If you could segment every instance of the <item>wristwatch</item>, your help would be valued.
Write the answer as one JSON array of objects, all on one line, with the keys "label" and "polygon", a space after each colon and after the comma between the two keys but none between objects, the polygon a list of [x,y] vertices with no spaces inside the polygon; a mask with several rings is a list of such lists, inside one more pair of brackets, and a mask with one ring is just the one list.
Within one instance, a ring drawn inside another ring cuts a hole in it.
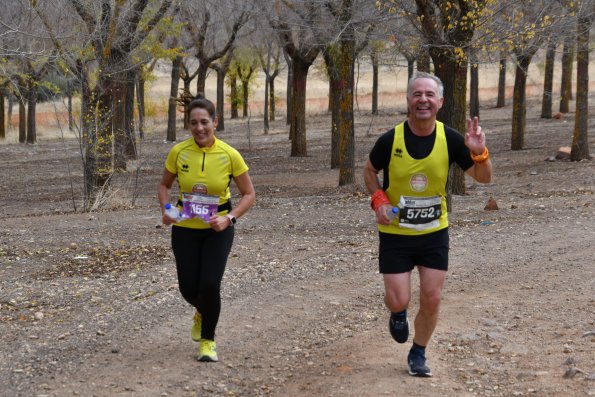
[{"label": "wristwatch", "polygon": [[236,224],[237,220],[236,217],[231,214],[227,214],[225,215],[230,221],[232,226]]}]

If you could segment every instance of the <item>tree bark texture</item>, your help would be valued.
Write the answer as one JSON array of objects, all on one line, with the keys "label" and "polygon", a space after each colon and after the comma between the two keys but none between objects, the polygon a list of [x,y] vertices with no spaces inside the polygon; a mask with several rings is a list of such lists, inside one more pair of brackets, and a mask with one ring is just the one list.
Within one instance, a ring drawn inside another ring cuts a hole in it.
[{"label": "tree bark texture", "polygon": [[331,114],[331,157],[330,164],[332,170],[340,167],[340,126],[341,120],[340,87],[342,83],[339,69],[338,68],[340,64],[338,48],[334,45],[326,47],[323,51],[323,56],[326,64],[329,81],[329,110]]},{"label": "tree bark texture", "polygon": [[379,72],[378,57],[377,53],[374,50],[371,55],[372,69],[372,107],[371,111],[373,115],[378,115],[378,76]]},{"label": "tree bark texture", "polygon": [[303,157],[307,156],[306,123],[305,111],[306,109],[306,90],[308,71],[313,61],[305,60],[299,56],[295,56],[292,60],[293,69],[292,90],[292,98],[291,121],[290,129],[291,149],[291,157]]},{"label": "tree bark texture", "polygon": [[422,48],[419,53],[417,57],[417,70],[421,72],[431,73],[431,58],[427,49],[423,48]]},{"label": "tree bark texture", "polygon": [[575,52],[574,47],[573,38],[565,39],[561,62],[562,63],[560,100],[559,111],[562,113],[568,113],[570,100],[572,99],[572,76],[574,53]]},{"label": "tree bark texture", "polygon": [[496,108],[502,108],[506,106],[506,75],[507,61],[505,56],[501,56],[499,63],[498,91]]},{"label": "tree bark texture", "polygon": [[[439,120],[463,133],[466,129],[467,109],[466,105],[468,64],[467,55],[461,50],[467,47],[473,38],[474,28],[472,21],[466,17],[469,13],[479,11],[486,6],[483,1],[460,0],[454,3],[438,2],[432,2],[428,0],[415,0],[418,16],[422,17],[421,22],[423,32],[428,39],[429,53],[434,65],[435,73],[444,83],[444,104],[437,116]],[[460,167],[452,165],[447,184],[447,206],[451,208],[451,194],[465,194],[464,174]],[[454,29],[450,26],[454,22]]]},{"label": "tree bark texture", "polygon": [[415,68],[415,60],[414,58],[406,57],[407,63],[407,78],[408,82],[409,80],[413,75]]},{"label": "tree bark texture", "polygon": [[270,110],[269,117],[269,121],[275,121],[276,115],[276,106],[275,85],[275,79],[278,73],[278,69],[275,73],[270,76],[269,83],[270,88],[269,93]]},{"label": "tree bark texture", "polygon": [[141,68],[139,68],[137,74],[135,83],[132,89],[136,91],[136,100],[138,115],[138,124],[139,138],[144,140],[144,133],[146,113],[145,98],[145,81],[144,74]]},{"label": "tree bark texture", "polygon": [[176,132],[177,108],[177,102],[180,77],[180,69],[182,61],[182,56],[176,56],[172,61],[172,65],[170,87],[170,94],[168,102],[168,120],[166,138],[169,143],[177,140]]},{"label": "tree bark texture", "polygon": [[13,126],[12,120],[13,112],[13,107],[14,103],[13,96],[12,92],[9,92],[7,96],[8,101],[7,112],[7,130],[11,130]]},{"label": "tree bark texture", "polygon": [[347,20],[343,20],[345,28],[339,40],[340,54],[340,64],[339,66],[340,78],[339,100],[340,104],[340,122],[339,126],[340,140],[340,157],[339,186],[343,186],[355,183],[355,148],[354,115],[353,109],[354,97],[353,93],[354,87],[355,40],[353,26],[348,21],[347,17],[351,17],[351,9],[352,5],[350,0],[344,0],[344,4],[343,15]]},{"label": "tree bark texture", "polygon": [[225,125],[224,121],[225,115],[225,93],[224,89],[225,83],[225,77],[233,58],[233,50],[227,53],[223,60],[220,64],[211,64],[211,68],[215,70],[217,75],[216,90],[216,111],[218,122],[216,129],[216,131],[225,131]]},{"label": "tree bark texture", "polygon": [[287,65],[287,72],[286,95],[286,121],[287,125],[291,125],[292,95],[293,68],[291,56],[288,54],[286,49],[284,48],[283,54]]},{"label": "tree bark texture", "polygon": [[230,91],[231,113],[230,118],[232,119],[236,119],[239,117],[238,114],[238,102],[239,104],[237,85],[237,78],[235,75],[229,77],[230,81]]},{"label": "tree bark texture", "polygon": [[6,138],[5,115],[5,97],[4,92],[2,89],[0,92],[0,139],[4,140]]},{"label": "tree bark texture", "polygon": [[526,85],[528,68],[531,61],[531,56],[527,55],[517,55],[517,65],[515,73],[515,80],[513,98],[512,130],[511,143],[511,150],[522,150],[524,147],[524,137],[526,121]]},{"label": "tree bark texture", "polygon": [[479,91],[479,66],[477,62],[472,62],[470,66],[470,101],[469,109],[470,117],[480,117]]},{"label": "tree bark texture", "polygon": [[544,86],[542,99],[541,118],[548,119],[552,119],[552,92],[553,88],[554,66],[555,58],[556,44],[554,40],[550,40],[547,47],[545,63],[544,76]]},{"label": "tree bark texture", "polygon": [[340,79],[342,76],[337,75],[339,71],[337,69],[333,74],[334,76],[330,78],[334,88],[329,93],[329,98],[332,105],[331,112],[331,170],[340,167],[340,127],[342,114],[341,113],[341,85],[346,83]]},{"label": "tree bark texture", "polygon": [[[455,62],[448,55],[446,59],[439,57],[433,57],[433,61],[436,71],[436,75],[443,81],[445,93],[452,93],[449,95],[445,95],[443,105],[437,116],[439,120],[455,129],[461,133],[464,133],[466,129],[466,102],[467,66],[467,62],[463,60]],[[454,163],[450,168],[449,176],[447,186],[448,194],[465,195],[464,172]]]},{"label": "tree bark texture", "polygon": [[37,89],[35,84],[30,84],[28,88],[27,99],[27,126],[26,141],[28,144],[32,144],[36,143],[36,113],[37,93]]},{"label": "tree bark texture", "polygon": [[589,75],[588,71],[589,67],[589,35],[591,23],[588,17],[584,16],[578,18],[577,29],[577,78],[576,101],[575,122],[571,152],[571,160],[576,161],[586,159],[590,159],[588,139],[588,113]]},{"label": "tree bark texture", "polygon": [[21,97],[19,100],[19,143],[24,143],[26,142],[27,132],[27,114],[25,102],[25,98]]}]

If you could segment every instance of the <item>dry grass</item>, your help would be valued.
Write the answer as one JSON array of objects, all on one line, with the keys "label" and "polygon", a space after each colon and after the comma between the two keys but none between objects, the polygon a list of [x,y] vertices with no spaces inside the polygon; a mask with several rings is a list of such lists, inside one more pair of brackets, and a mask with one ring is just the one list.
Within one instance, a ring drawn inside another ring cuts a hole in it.
[{"label": "dry grass", "polygon": [[[170,88],[170,66],[162,62],[155,70],[155,78],[147,83],[146,91],[147,123],[148,129],[155,128],[159,130],[163,129],[166,123],[167,101]],[[78,137],[77,131],[69,131],[67,120],[65,103],[60,102],[38,104],[36,117],[38,141],[49,140],[63,137],[69,139]],[[392,111],[405,108],[406,68],[380,67],[378,106],[380,110]],[[326,112],[328,107],[328,82],[319,66],[315,65],[310,70],[308,78],[306,111],[310,114],[318,114]],[[480,65],[480,96],[481,106],[488,107],[495,105],[497,95],[498,65]],[[372,74],[369,65],[363,63],[356,66],[356,108],[364,112],[371,107]],[[543,93],[543,61],[537,57],[530,68],[527,90],[527,97],[540,98]],[[263,118],[264,77],[261,72],[254,85],[254,90],[250,103],[250,118]],[[278,99],[277,114],[284,117],[287,80],[286,71],[283,71],[276,80],[276,95]],[[8,144],[18,142],[18,109],[14,108],[12,118],[12,127],[8,129],[6,139],[0,143]],[[506,90],[507,104],[511,104],[514,81],[514,66],[509,62],[507,73],[507,86]],[[208,98],[216,98],[216,76],[212,74],[208,76],[205,92]],[[559,88],[560,63],[557,61],[555,70],[554,99],[559,96]],[[80,105],[80,100],[75,97],[73,106],[77,109]],[[595,63],[592,62],[590,74],[595,76]],[[226,104],[226,112],[230,113],[229,104]],[[589,84],[595,89],[595,80]]]}]

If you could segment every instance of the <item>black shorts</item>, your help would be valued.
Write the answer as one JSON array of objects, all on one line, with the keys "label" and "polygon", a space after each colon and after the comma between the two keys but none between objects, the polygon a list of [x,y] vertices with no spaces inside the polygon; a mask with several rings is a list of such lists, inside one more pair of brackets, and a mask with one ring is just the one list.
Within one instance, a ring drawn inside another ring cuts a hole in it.
[{"label": "black shorts", "polygon": [[448,270],[448,262],[449,240],[448,228],[446,228],[426,235],[414,236],[405,236],[379,232],[379,269],[380,273],[384,274],[405,273],[410,271],[417,265],[439,270]]}]

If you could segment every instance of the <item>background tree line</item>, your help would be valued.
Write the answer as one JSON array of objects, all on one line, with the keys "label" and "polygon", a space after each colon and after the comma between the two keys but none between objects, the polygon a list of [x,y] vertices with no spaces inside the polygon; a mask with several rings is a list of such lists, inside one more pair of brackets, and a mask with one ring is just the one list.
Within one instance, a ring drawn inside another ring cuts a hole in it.
[{"label": "background tree line", "polygon": [[[84,169],[84,209],[92,208],[116,172],[126,169],[131,160],[139,158],[138,147],[144,136],[145,102],[145,81],[151,77],[157,62],[172,64],[166,140],[175,142],[181,98],[204,92],[209,70],[216,75],[219,130],[225,129],[225,118],[249,118],[249,103],[257,74],[265,75],[263,132],[268,134],[269,122],[278,117],[275,82],[281,71],[287,72],[286,116],[292,156],[307,156],[306,92],[309,70],[316,60],[322,60],[328,78],[331,143],[330,167],[339,169],[339,186],[355,182],[354,98],[356,61],[371,63],[373,72],[372,113],[378,113],[378,67],[405,59],[409,77],[415,70],[430,71],[439,76],[445,84],[445,102],[438,119],[464,132],[467,115],[479,115],[479,64],[499,64],[500,72],[497,107],[505,106],[506,67],[514,68],[514,91],[512,99],[511,150],[523,150],[524,142],[528,69],[537,51],[545,52],[542,117],[551,119],[556,100],[562,113],[569,112],[569,100],[576,99],[571,159],[590,159],[588,144],[588,100],[590,33],[595,15],[595,0],[510,0],[505,2],[492,0],[299,0],[5,0],[5,11],[0,17],[0,140],[6,136],[6,126],[11,126],[13,106],[18,106],[19,143],[36,144],[36,103],[46,100],[63,100],[68,111],[68,126],[79,138]],[[449,193],[464,194],[464,174],[455,166],[449,179]],[[561,52],[561,98],[553,98],[553,63]],[[575,64],[576,87],[571,84]],[[225,103],[230,104],[230,114],[224,113]]]}]

